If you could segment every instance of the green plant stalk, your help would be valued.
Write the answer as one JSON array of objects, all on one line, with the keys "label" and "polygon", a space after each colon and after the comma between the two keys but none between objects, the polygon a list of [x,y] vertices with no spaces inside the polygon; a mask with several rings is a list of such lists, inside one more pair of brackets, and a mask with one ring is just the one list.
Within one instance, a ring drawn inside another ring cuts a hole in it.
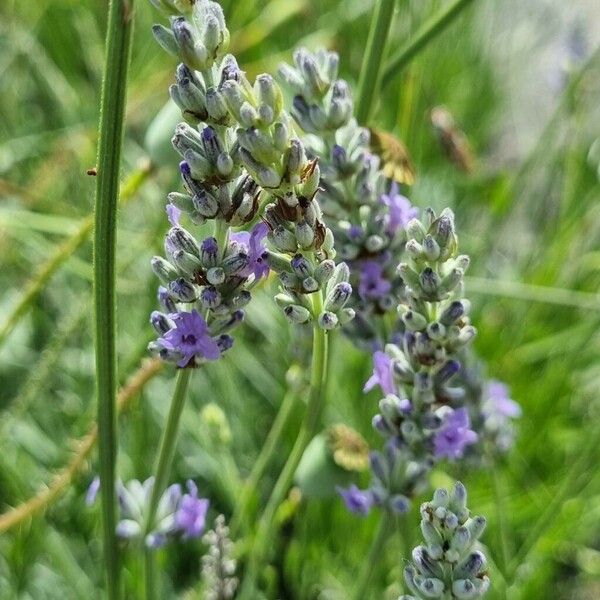
[{"label": "green plant stalk", "polygon": [[156,597],[157,587],[156,564],[154,553],[151,548],[143,548],[144,590],[144,596],[145,600],[154,600]]},{"label": "green plant stalk", "polygon": [[395,0],[378,0],[373,15],[367,41],[366,49],[361,68],[357,92],[356,109],[356,118],[360,125],[368,125],[371,115],[375,98],[378,93],[383,59],[393,15]]},{"label": "green plant stalk", "polygon": [[455,0],[427,21],[407,44],[398,51],[394,56],[390,58],[384,70],[381,85],[384,89],[393,79],[410,61],[434,39],[441,33],[458,17],[461,12],[473,2],[473,0]]},{"label": "green plant stalk", "polygon": [[108,599],[114,600],[120,597],[119,550],[116,537],[115,466],[117,453],[116,394],[117,385],[115,303],[116,210],[119,190],[119,180],[127,81],[133,24],[133,0],[111,0],[109,7],[99,133],[96,195],[95,200],[94,275],[96,381],[102,510],[104,554]]},{"label": "green plant stalk", "polygon": [[243,485],[242,493],[235,507],[230,525],[231,533],[234,537],[240,526],[244,527],[252,498],[267,468],[278,449],[284,433],[297,400],[296,391],[288,390],[284,397],[283,401],[265,441],[249,475]]},{"label": "green plant stalk", "polygon": [[154,482],[145,522],[145,534],[149,533],[153,526],[159,501],[162,494],[167,486],[175,452],[180,422],[185,402],[190,379],[193,369],[189,368],[179,369],[174,393],[172,398],[166,425],[162,435],[154,475]]},{"label": "green plant stalk", "polygon": [[362,567],[352,594],[352,600],[363,600],[367,597],[367,592],[374,570],[379,563],[386,543],[394,529],[393,516],[386,510],[380,518],[377,532],[372,542],[367,559],[362,563]]},{"label": "green plant stalk", "polygon": [[[303,422],[291,452],[279,476],[259,521],[254,546],[251,551],[248,567],[239,598],[255,598],[254,593],[259,568],[273,542],[272,538],[276,527],[275,519],[277,510],[285,497],[304,452],[308,444],[313,437],[321,416],[327,383],[328,369],[327,361],[328,357],[328,334],[315,323],[313,331],[311,374],[308,404]],[[313,295],[313,314],[318,316],[322,311],[323,301],[322,292],[318,292]]]}]

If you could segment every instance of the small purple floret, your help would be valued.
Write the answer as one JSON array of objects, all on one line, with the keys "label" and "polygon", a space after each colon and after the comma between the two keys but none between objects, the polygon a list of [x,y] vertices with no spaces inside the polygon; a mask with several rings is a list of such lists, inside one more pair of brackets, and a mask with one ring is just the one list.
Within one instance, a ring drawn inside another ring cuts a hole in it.
[{"label": "small purple floret", "polygon": [[363,391],[367,392],[374,388],[377,385],[379,385],[384,394],[395,394],[395,387],[393,377],[393,361],[385,352],[377,351],[373,355],[373,372],[371,376],[364,385]]},{"label": "small purple floret", "polygon": [[466,446],[473,444],[477,441],[478,437],[476,433],[470,429],[470,419],[466,408],[463,407],[455,410],[447,416],[442,426],[434,437],[434,453],[437,458],[446,457],[452,459],[457,459],[462,457]]},{"label": "small purple floret", "polygon": [[391,186],[390,190],[388,194],[383,194],[380,198],[381,203],[388,207],[388,211],[386,227],[386,232],[390,235],[394,235],[400,227],[404,227],[413,218],[418,217],[418,209],[412,206],[409,200],[399,193],[398,183],[394,182]]},{"label": "small purple floret", "polygon": [[242,271],[241,276],[248,277],[253,273],[256,280],[267,276],[269,272],[268,257],[268,253],[264,244],[264,240],[269,231],[268,225],[263,222],[258,222],[250,232],[244,231],[237,232],[230,234],[230,240],[238,244],[244,248],[248,256],[248,266]]},{"label": "small purple floret", "polygon": [[392,287],[391,282],[386,279],[383,275],[383,267],[375,261],[368,261],[363,264],[360,272],[359,293],[362,299],[366,300],[373,299],[378,299],[390,293]]},{"label": "small purple floret", "polygon": [[361,490],[354,484],[347,488],[342,488],[338,486],[336,489],[343,499],[346,506],[353,513],[364,516],[368,514],[374,502],[374,498],[370,490]]},{"label": "small purple floret", "polygon": [[209,505],[209,500],[202,498],[198,498],[198,492],[197,487],[192,480],[187,480],[188,493],[182,496],[175,516],[175,523],[177,528],[181,530],[183,539],[194,538],[198,537],[204,533],[206,517]]},{"label": "small purple floret", "polygon": [[179,352],[184,356],[178,363],[178,367],[185,367],[194,357],[198,356],[210,360],[217,360],[220,356],[220,349],[208,331],[208,327],[204,319],[195,309],[190,312],[180,312],[169,315],[175,323],[175,327],[169,331],[157,341],[166,349]]}]

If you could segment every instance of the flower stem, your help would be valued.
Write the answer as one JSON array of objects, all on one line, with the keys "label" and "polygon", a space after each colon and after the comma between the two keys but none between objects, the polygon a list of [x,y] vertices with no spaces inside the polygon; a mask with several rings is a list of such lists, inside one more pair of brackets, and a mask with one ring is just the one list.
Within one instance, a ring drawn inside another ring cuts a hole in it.
[{"label": "flower stem", "polygon": [[145,600],[154,600],[156,597],[156,587],[157,583],[156,578],[156,565],[154,552],[148,548],[143,548],[144,562],[144,596]]},{"label": "flower stem", "polygon": [[145,530],[146,535],[150,532],[153,526],[159,501],[162,494],[167,486],[176,446],[180,420],[185,403],[186,395],[191,375],[193,369],[185,368],[179,370],[175,389],[170,406],[167,422],[161,438],[160,447],[154,474],[154,483],[146,517]]},{"label": "flower stem", "polygon": [[361,125],[368,124],[372,111],[374,100],[378,93],[383,56],[385,51],[388,35],[392,20],[395,0],[378,0],[371,22],[365,54],[362,63],[357,93],[356,110],[356,118]]},{"label": "flower stem", "polygon": [[[327,381],[328,338],[326,332],[315,323],[313,337],[311,375],[308,404],[303,422],[291,452],[281,472],[259,521],[254,546],[251,550],[248,567],[241,592],[240,598],[255,598],[254,592],[256,583],[257,571],[273,542],[272,538],[276,527],[275,518],[277,510],[282,502],[289,488],[306,447],[313,436],[321,416]],[[315,317],[321,313],[323,303],[322,292],[313,293],[313,313]]]},{"label": "flower stem", "polygon": [[116,397],[117,379],[116,357],[115,292],[116,210],[119,191],[119,179],[127,80],[133,22],[133,0],[111,0],[109,8],[100,120],[95,204],[94,269],[96,386],[98,413],[98,426],[104,555],[108,598],[112,600],[120,597],[119,555],[116,534],[115,467],[117,452]]},{"label": "flower stem", "polygon": [[474,0],[455,0],[426,22],[422,27],[407,44],[400,49],[388,62],[385,68],[382,79],[381,86],[386,87],[393,79],[420,51],[426,47],[429,42],[446,29],[463,10],[471,4]]},{"label": "flower stem", "polygon": [[293,390],[288,390],[262,448],[247,479],[244,484],[240,498],[236,505],[230,525],[232,536],[236,533],[239,527],[244,525],[253,495],[267,468],[278,449],[290,417],[297,400],[297,393]]},{"label": "flower stem", "polygon": [[394,529],[393,519],[389,512],[385,511],[379,520],[379,524],[377,532],[372,542],[367,559],[364,561],[355,586],[353,592],[352,598],[355,600],[364,600],[370,583],[373,572],[379,563],[387,540]]}]

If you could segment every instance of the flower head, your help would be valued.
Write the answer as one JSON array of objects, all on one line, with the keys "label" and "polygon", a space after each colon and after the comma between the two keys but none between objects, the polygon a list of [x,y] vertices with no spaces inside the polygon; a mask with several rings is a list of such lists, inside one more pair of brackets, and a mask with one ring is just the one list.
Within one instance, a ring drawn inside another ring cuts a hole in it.
[{"label": "flower head", "polygon": [[368,514],[374,502],[373,496],[370,490],[361,490],[354,484],[347,488],[337,487],[337,491],[342,497],[348,510],[356,514],[362,515],[364,516]]},{"label": "flower head", "polygon": [[395,388],[393,376],[393,361],[385,352],[377,351],[373,355],[373,372],[371,376],[364,385],[363,391],[367,392],[374,388],[378,384],[385,394],[395,394]]},{"label": "flower head", "polygon": [[362,266],[360,273],[359,294],[363,300],[378,299],[390,293],[393,284],[384,277],[383,268],[380,264],[374,261],[366,261]]},{"label": "flower head", "polygon": [[187,485],[188,493],[184,494],[181,499],[175,517],[175,523],[177,527],[181,532],[184,539],[198,537],[204,532],[206,516],[209,505],[209,500],[202,498],[198,498],[198,492],[197,487],[192,480],[188,480]]},{"label": "flower head", "polygon": [[434,446],[435,456],[438,458],[446,457],[452,459],[457,459],[463,456],[465,447],[476,442],[478,438],[477,434],[473,430],[469,429],[470,425],[469,415],[466,408],[462,407],[451,412],[446,418],[443,424],[434,437]]},{"label": "flower head", "polygon": [[217,344],[210,334],[205,320],[195,309],[190,312],[180,312],[169,315],[176,325],[157,341],[168,350],[180,352],[183,356],[178,363],[178,367],[185,367],[194,357],[198,356],[210,360],[217,360],[220,356],[220,351]]}]

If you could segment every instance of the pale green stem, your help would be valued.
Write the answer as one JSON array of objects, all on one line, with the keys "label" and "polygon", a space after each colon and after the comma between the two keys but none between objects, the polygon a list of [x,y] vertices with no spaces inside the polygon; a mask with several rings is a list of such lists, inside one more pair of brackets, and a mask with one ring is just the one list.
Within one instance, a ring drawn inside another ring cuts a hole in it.
[{"label": "pale green stem", "polygon": [[[327,374],[328,342],[327,333],[315,323],[313,334],[313,341],[310,388],[308,403],[304,419],[294,445],[285,465],[277,481],[260,519],[254,545],[251,551],[247,570],[240,595],[241,600],[255,598],[256,581],[259,569],[273,543],[273,538],[276,528],[275,518],[277,510],[282,502],[292,482],[294,475],[306,448],[313,436],[320,420],[323,406],[324,392],[327,386]],[[321,290],[313,295],[313,314],[316,318],[322,311],[323,300]]]},{"label": "pale green stem", "polygon": [[393,516],[386,510],[382,515],[380,519],[377,532],[371,544],[368,556],[362,563],[362,567],[355,585],[352,596],[352,600],[364,600],[367,596],[367,594],[373,573],[377,568],[380,563],[384,548],[387,541],[394,529]]},{"label": "pale green stem", "polygon": [[242,493],[236,505],[230,524],[231,531],[234,536],[240,526],[244,526],[252,499],[265,472],[267,467],[278,450],[297,399],[295,391],[289,390],[284,397],[283,401],[267,437],[248,477],[244,484]]},{"label": "pale green stem", "polygon": [[462,11],[474,1],[472,0],[455,0],[426,22],[410,41],[391,58],[385,68],[383,75],[381,84],[382,88],[386,87],[393,79],[410,61],[434,39],[449,26]]},{"label": "pale green stem", "polygon": [[362,125],[368,125],[373,108],[374,100],[378,94],[382,64],[393,15],[395,0],[378,0],[372,19],[359,79],[356,102],[356,119]]},{"label": "pale green stem", "polygon": [[157,568],[153,549],[145,548],[143,550],[144,584],[144,588],[145,600],[154,600],[157,596]]},{"label": "pale green stem", "polygon": [[96,386],[98,413],[98,426],[104,555],[108,599],[114,600],[120,597],[120,577],[119,550],[116,537],[115,467],[117,452],[116,398],[117,378],[116,358],[115,289],[116,219],[127,80],[133,20],[133,0],[111,0],[109,8],[100,120],[95,204],[94,277],[96,376]]},{"label": "pale green stem", "polygon": [[179,370],[175,389],[172,399],[166,425],[161,438],[159,453],[154,473],[154,482],[151,496],[146,515],[145,530],[146,535],[152,530],[160,497],[168,485],[170,473],[175,452],[180,422],[185,403],[188,386],[193,369],[184,368]]}]

